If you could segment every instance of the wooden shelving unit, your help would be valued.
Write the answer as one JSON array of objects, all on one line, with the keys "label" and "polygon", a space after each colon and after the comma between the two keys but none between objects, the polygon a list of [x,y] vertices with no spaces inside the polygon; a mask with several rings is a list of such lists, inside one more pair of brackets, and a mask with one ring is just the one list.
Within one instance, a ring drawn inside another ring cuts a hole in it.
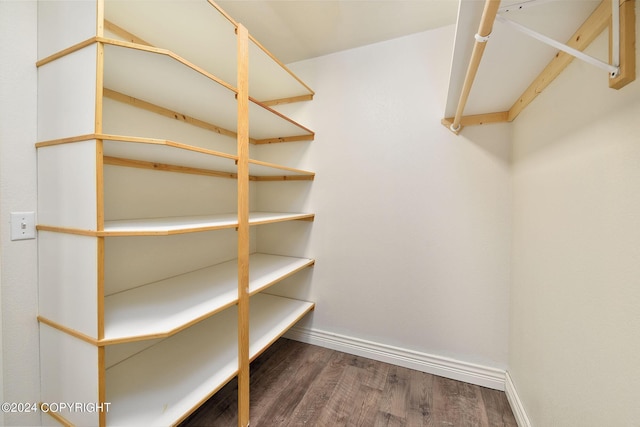
[{"label": "wooden shelving unit", "polygon": [[249,145],[312,140],[314,133],[268,106],[311,99],[313,92],[249,35],[247,31],[211,1],[140,2],[100,0],[85,2],[39,2],[39,85],[38,162],[39,298],[41,334],[42,402],[109,402],[108,411],[49,413],[59,423],[77,425],[167,425],[179,422],[236,375],[239,381],[238,425],[249,425],[249,363],[311,309],[315,304],[264,294],[270,286],[314,264],[314,259],[256,252],[254,227],[279,222],[314,220],[313,212],[290,212],[285,205],[282,212],[249,211],[257,203],[251,196],[261,181],[313,181],[315,173],[250,158]]}]

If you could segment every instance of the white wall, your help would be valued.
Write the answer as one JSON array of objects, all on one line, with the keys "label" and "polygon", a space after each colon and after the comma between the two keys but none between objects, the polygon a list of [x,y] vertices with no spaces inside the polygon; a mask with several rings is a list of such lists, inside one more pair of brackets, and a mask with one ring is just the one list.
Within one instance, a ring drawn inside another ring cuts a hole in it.
[{"label": "white wall", "polygon": [[[307,255],[317,259],[313,272],[278,288],[278,292],[317,301],[317,309],[304,324],[309,333],[321,331],[326,338],[338,335],[357,346],[373,344],[376,349],[418,352],[407,357],[430,355],[498,369],[507,368],[508,294],[510,275],[511,210],[509,125],[469,128],[458,138],[440,124],[445,104],[454,28],[449,27],[292,64],[291,68],[317,92],[313,102],[282,108],[316,132],[315,142],[262,147],[258,148],[264,160],[288,162],[317,172],[316,180],[297,201],[302,209],[316,212],[316,221],[309,227],[275,229],[274,233],[309,233]],[[259,204],[269,209],[269,198],[282,197],[277,186],[282,184],[261,187]],[[259,231],[258,249],[267,250],[260,237],[273,232],[265,227]]]},{"label": "white wall", "polygon": [[[3,402],[37,402],[39,398],[39,365],[37,307],[37,245],[35,240],[10,241],[9,213],[15,211],[36,211],[36,154],[35,149],[37,122],[37,105],[36,36],[37,10],[35,1],[0,1],[0,96],[0,231],[1,275],[2,353]],[[6,413],[4,419],[5,425],[40,425],[39,413],[22,414]]]},{"label": "white wall", "polygon": [[[636,81],[618,92],[607,87],[607,75],[591,66],[575,61],[514,123],[514,281],[511,293],[511,327],[509,353],[509,372],[526,413],[533,426],[640,426],[640,418],[640,167],[640,82]],[[588,53],[603,58],[607,57],[607,37],[602,36],[591,47]]]}]

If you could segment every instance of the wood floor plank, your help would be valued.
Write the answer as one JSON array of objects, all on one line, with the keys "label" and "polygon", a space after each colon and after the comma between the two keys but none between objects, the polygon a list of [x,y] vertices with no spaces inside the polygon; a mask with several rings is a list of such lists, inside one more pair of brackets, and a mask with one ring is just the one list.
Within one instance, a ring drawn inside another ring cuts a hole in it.
[{"label": "wood floor plank", "polygon": [[517,423],[503,392],[482,387],[480,390],[488,420],[489,426],[502,427],[518,427]]},{"label": "wood floor plank", "polygon": [[380,409],[380,414],[388,420],[395,419],[394,423],[400,422],[401,419],[404,424],[407,411],[408,396],[409,388],[409,370],[398,366],[391,366],[388,373]]},{"label": "wood floor plank", "polygon": [[362,397],[358,392],[360,388],[359,377],[361,370],[346,363],[342,370],[342,373],[332,393],[327,401],[324,410],[320,413],[316,422],[320,425],[331,425],[332,422],[335,425],[346,425],[353,414],[354,410],[362,405],[359,401]]},{"label": "wood floor plank", "polygon": [[432,375],[417,371],[413,371],[409,378],[409,383],[407,421],[408,425],[417,427],[433,425],[433,392],[434,376]]},{"label": "wood floor plank", "polygon": [[305,358],[305,348],[300,346],[288,346],[287,351],[280,352],[277,357],[273,357],[262,366],[258,367],[251,366],[252,375],[250,381],[250,385],[251,391],[250,395],[251,405],[251,417],[260,417],[274,405],[275,400],[279,398],[282,390],[287,390],[293,385],[292,381],[296,380],[300,366],[304,364],[301,360]]},{"label": "wood floor plank", "polygon": [[[280,339],[251,364],[251,426],[297,427],[302,426],[335,427],[343,426],[384,427],[408,426],[518,427],[504,392],[489,389],[421,372],[286,339]],[[234,379],[182,423],[182,427],[205,426],[237,426],[237,384]]]},{"label": "wood floor plank", "polygon": [[375,421],[373,425],[375,427],[404,427],[406,426],[411,427],[406,423],[406,419],[403,417],[399,417],[392,414],[388,412],[383,411],[379,411],[378,416]]},{"label": "wood floor plank", "polygon": [[[258,394],[252,400],[252,409],[251,419],[254,425],[281,425],[285,424],[305,396],[309,386],[318,376],[334,353],[326,349],[314,349],[310,347],[300,347],[301,350],[295,360],[284,360],[284,364],[288,365],[286,370],[282,373],[281,377],[271,382],[266,393],[262,395]],[[263,419],[269,421],[263,423]]]},{"label": "wood floor plank", "polygon": [[435,409],[435,416],[440,425],[459,426],[485,426],[489,425],[483,406],[483,402],[479,393],[479,387],[470,384],[441,377],[435,377],[434,394],[437,398]]},{"label": "wood floor plank", "polygon": [[326,408],[327,402],[333,394],[343,373],[348,355],[342,353],[334,352],[329,360],[317,377],[309,386],[305,393],[304,397],[297,406],[286,425],[294,426],[301,425],[314,425]]},{"label": "wood floor plank", "polygon": [[348,360],[348,364],[361,370],[360,384],[374,389],[383,390],[386,384],[389,368],[393,365],[383,364],[374,360],[358,356],[351,355]]},{"label": "wood floor plank", "polygon": [[370,387],[361,383],[358,393],[358,397],[356,402],[354,402],[353,412],[346,425],[363,426],[374,426],[379,413],[380,402],[383,396],[383,391],[379,389]]}]

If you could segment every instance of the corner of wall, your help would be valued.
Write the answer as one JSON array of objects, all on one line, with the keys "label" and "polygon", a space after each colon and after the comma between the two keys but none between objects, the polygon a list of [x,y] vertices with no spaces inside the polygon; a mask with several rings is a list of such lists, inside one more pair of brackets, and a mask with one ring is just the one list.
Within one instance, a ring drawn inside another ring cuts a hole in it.
[{"label": "corner of wall", "polygon": [[519,427],[531,427],[531,423],[528,417],[521,399],[510,375],[508,370],[505,375],[505,393],[517,423]]}]

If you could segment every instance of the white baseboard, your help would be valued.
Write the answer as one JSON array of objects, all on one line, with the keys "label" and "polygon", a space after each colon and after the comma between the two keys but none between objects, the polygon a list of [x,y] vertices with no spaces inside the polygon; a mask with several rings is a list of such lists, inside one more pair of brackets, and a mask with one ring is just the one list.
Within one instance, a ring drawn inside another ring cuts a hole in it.
[{"label": "white baseboard", "polygon": [[516,389],[511,377],[507,371],[505,377],[505,392],[515,418],[519,427],[531,427],[531,424]]},{"label": "white baseboard", "polygon": [[291,339],[336,350],[436,375],[481,386],[504,391],[505,387],[505,371],[498,369],[474,364],[452,359],[391,346],[318,330],[295,326],[283,336]]}]

